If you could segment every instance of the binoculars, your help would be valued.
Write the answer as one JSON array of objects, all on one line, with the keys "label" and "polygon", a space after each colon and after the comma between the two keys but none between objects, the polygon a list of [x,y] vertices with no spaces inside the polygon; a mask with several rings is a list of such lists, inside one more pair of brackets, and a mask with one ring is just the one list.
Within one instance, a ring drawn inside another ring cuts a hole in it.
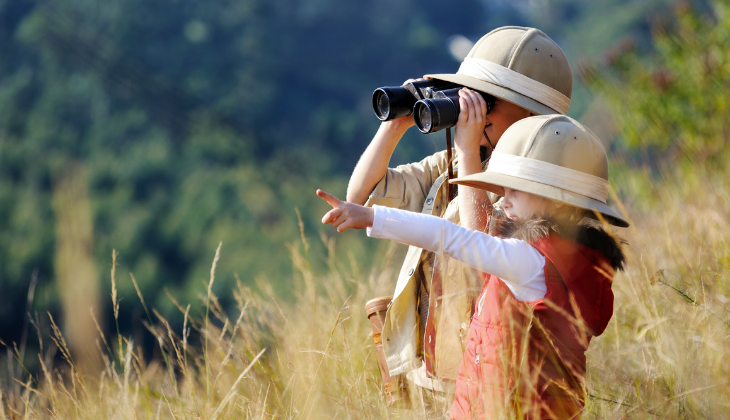
[{"label": "binoculars", "polygon": [[[464,86],[452,83],[434,79],[407,82],[402,86],[378,88],[374,91],[372,101],[376,116],[382,121],[387,121],[413,114],[415,122],[419,130],[424,134],[431,133],[456,125],[460,111],[458,91]],[[495,101],[494,97],[485,93],[479,92],[485,100],[487,105],[487,114],[493,108]]]}]

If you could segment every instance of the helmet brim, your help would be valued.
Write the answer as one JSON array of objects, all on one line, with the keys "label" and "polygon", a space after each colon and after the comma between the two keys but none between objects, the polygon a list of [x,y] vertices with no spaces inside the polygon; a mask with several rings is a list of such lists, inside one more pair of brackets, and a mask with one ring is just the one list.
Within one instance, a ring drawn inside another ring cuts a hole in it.
[{"label": "helmet brim", "polygon": [[557,187],[508,175],[486,171],[453,179],[449,183],[468,186],[489,191],[501,196],[505,196],[504,187],[526,192],[586,210],[600,213],[608,223],[620,227],[628,227],[629,223],[615,211],[600,201]]},{"label": "helmet brim", "polygon": [[424,76],[426,77],[458,84],[482,92],[489,94],[503,100],[510,102],[528,110],[538,115],[561,114],[561,113],[535,100],[507,88],[469,76],[457,74],[433,74]]}]

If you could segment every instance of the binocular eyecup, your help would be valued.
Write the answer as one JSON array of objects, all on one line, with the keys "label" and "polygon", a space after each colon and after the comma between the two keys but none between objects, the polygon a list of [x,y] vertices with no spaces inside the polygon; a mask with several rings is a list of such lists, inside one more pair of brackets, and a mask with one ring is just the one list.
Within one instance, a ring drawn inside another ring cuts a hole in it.
[{"label": "binocular eyecup", "polygon": [[458,120],[459,111],[458,96],[458,89],[453,89],[457,92],[455,100],[448,98],[432,98],[419,101],[414,105],[414,120],[418,129],[425,134],[432,133],[455,125]]}]

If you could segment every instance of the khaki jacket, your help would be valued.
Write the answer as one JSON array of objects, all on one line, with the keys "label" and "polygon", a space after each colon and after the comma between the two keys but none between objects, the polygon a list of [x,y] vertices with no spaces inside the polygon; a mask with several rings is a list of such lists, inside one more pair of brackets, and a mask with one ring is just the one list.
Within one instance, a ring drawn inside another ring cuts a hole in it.
[{"label": "khaki jacket", "polygon": [[[483,274],[453,259],[414,247],[410,247],[398,276],[393,299],[388,309],[382,335],[384,352],[391,375],[404,374],[426,366],[429,378],[435,377],[452,383],[456,380],[474,305],[482,286]],[[374,189],[366,203],[367,206],[380,205],[438,216],[455,223],[459,224],[458,200],[448,201],[447,162],[445,150],[430,156],[419,162],[400,166],[390,169]],[[454,162],[454,173],[458,171],[458,157]],[[420,385],[429,387],[420,380],[415,380]],[[443,389],[437,383],[434,389]],[[420,369],[420,376],[423,377],[424,369]]]}]

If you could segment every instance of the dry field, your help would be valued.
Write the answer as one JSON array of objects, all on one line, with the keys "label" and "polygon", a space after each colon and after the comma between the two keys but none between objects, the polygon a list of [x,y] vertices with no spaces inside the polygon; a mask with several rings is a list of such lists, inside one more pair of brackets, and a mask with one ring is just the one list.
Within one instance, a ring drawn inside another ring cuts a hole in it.
[{"label": "dry field", "polygon": [[[163,356],[147,361],[130,337],[113,335],[99,336],[99,348],[106,363],[100,375],[87,375],[78,371],[59,332],[44,339],[44,353],[37,356],[43,365],[42,373],[30,377],[10,358],[16,377],[2,380],[0,419],[129,419],[144,418],[187,419],[350,418],[423,418],[423,410],[390,412],[383,402],[369,323],[364,314],[364,302],[391,289],[397,261],[384,262],[363,279],[351,261],[336,254],[334,232],[327,230],[329,274],[316,276],[310,268],[308,252],[305,240],[290,247],[297,273],[292,282],[297,300],[285,305],[263,283],[257,293],[241,285],[233,291],[239,306],[229,318],[209,289],[197,312],[191,310],[187,302],[177,303],[186,328],[173,332],[162,318],[139,297],[135,297],[148,313],[149,331],[156,336]],[[690,179],[668,175],[660,182],[635,174],[617,178],[633,227],[619,233],[628,240],[629,269],[616,277],[614,288],[616,299],[614,316],[606,332],[592,342],[588,354],[587,404],[583,419],[656,418],[730,418],[730,222],[730,175],[695,174]],[[50,356],[57,347],[66,362],[54,365]],[[209,283],[215,283],[215,256]],[[112,282],[123,281],[112,272]],[[206,313],[197,319],[190,313]],[[112,296],[113,304],[121,297]]]}]

